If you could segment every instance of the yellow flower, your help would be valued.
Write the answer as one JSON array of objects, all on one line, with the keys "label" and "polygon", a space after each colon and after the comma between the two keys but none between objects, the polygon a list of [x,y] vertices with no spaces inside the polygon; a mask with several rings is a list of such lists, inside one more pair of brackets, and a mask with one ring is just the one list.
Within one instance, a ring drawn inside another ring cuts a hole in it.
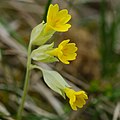
[{"label": "yellow flower", "polygon": [[54,56],[58,57],[60,61],[64,63],[65,64],[69,64],[70,62],[68,61],[75,60],[77,55],[75,52],[76,52],[78,48],[75,46],[77,44],[73,43],[67,43],[71,40],[67,39],[69,40],[65,40],[60,43],[58,47],[59,48],[56,48],[48,52],[47,53]]},{"label": "yellow flower", "polygon": [[45,30],[47,31],[51,29],[56,30],[54,31],[63,32],[68,31],[68,29],[72,26],[69,24],[65,24],[71,19],[71,15],[69,15],[67,9],[62,9],[64,10],[59,11],[59,7],[58,4],[52,5],[52,3],[49,7],[47,16],[47,20],[46,29]]},{"label": "yellow flower", "polygon": [[88,97],[84,91],[79,91],[77,92],[72,89],[71,89],[67,87],[63,90],[65,91],[67,97],[69,98],[69,102],[73,110],[77,110],[77,107],[80,108],[84,107],[82,106],[85,105],[86,101],[84,100],[89,98]]}]

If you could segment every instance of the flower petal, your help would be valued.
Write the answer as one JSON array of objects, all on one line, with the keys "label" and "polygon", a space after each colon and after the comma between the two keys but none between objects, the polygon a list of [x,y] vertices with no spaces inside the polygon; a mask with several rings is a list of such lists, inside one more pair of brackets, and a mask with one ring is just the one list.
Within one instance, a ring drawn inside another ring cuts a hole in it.
[{"label": "flower petal", "polygon": [[71,94],[71,96],[69,96],[69,100],[70,98],[69,102],[71,106],[73,105],[76,100],[76,96],[75,98],[74,94]]},{"label": "flower petal", "polygon": [[77,110],[77,106],[74,104],[72,106],[71,104],[71,108],[74,110]]},{"label": "flower petal", "polygon": [[83,98],[79,96],[78,96],[76,101],[75,102],[77,107],[82,108],[83,106],[84,104],[85,106],[86,101],[83,99],[85,98]]},{"label": "flower petal", "polygon": [[60,17],[64,17],[68,14],[68,10],[66,9],[64,9],[58,12],[57,17],[62,18]]},{"label": "flower petal", "polygon": [[66,23],[71,19],[71,15],[68,14],[68,10],[66,9],[62,9],[64,10],[59,11],[57,15],[57,18],[59,25],[60,23],[65,24]]},{"label": "flower petal", "polygon": [[76,53],[72,53],[74,54],[69,54],[65,56],[64,54],[62,57],[62,59],[71,60],[75,60],[77,55]]},{"label": "flower petal", "polygon": [[53,18],[54,20],[59,10],[59,8],[58,4],[52,5],[51,3],[48,10],[47,19],[47,23],[52,22]]},{"label": "flower petal", "polygon": [[62,63],[63,62],[65,64],[69,64],[70,62],[63,56],[58,56],[58,57]]},{"label": "flower petal", "polygon": [[75,45],[77,44],[74,43],[69,43],[69,45],[68,43],[64,49],[66,53],[75,53],[78,49]]},{"label": "flower petal", "polygon": [[59,23],[64,24],[65,24],[71,19],[71,15],[67,14],[69,15],[67,15],[61,19],[60,19]]},{"label": "flower petal", "polygon": [[52,28],[56,31],[63,32],[68,31],[68,29],[72,26],[69,24],[59,24],[53,27],[51,25],[51,29]]},{"label": "flower petal", "polygon": [[63,41],[59,44],[58,48],[62,46],[63,47],[67,45],[67,42],[68,44],[70,40],[68,39]]},{"label": "flower petal", "polygon": [[86,91],[79,91],[74,94],[80,96],[81,96],[85,99],[88,99],[88,97],[86,93],[84,92]]}]

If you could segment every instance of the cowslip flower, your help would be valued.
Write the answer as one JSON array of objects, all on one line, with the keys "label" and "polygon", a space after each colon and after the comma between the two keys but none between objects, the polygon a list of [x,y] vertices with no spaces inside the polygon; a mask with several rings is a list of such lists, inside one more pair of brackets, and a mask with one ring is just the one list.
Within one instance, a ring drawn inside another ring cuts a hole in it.
[{"label": "cowslip flower", "polygon": [[75,43],[69,43],[70,40],[68,39],[69,40],[65,40],[60,43],[58,47],[52,50],[47,52],[49,54],[53,56],[55,56],[59,58],[59,60],[65,64],[69,64],[70,62],[68,61],[75,60],[77,55],[75,52],[76,52],[78,48],[77,48]]},{"label": "cowslip flower", "polygon": [[75,110],[77,110],[77,107],[80,108],[84,107],[82,106],[85,105],[86,101],[84,100],[89,98],[88,97],[87,94],[83,91],[82,90],[77,92],[72,89],[71,89],[67,87],[64,89],[64,91],[66,94],[66,95],[69,99],[69,104],[70,104],[72,109]]},{"label": "cowslip flower", "polygon": [[51,29],[55,31],[62,32],[68,31],[68,29],[72,26],[69,24],[66,23],[71,19],[71,15],[68,14],[68,10],[66,9],[60,10],[59,12],[59,8],[58,4],[52,5],[52,3],[49,7],[47,17],[47,21],[45,31],[47,31],[51,30]]}]

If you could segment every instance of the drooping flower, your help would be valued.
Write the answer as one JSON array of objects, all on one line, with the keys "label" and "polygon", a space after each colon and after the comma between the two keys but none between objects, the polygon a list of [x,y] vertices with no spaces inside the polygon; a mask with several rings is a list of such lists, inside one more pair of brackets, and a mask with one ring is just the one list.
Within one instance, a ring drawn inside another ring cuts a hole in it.
[{"label": "drooping flower", "polygon": [[88,97],[86,93],[84,92],[86,91],[82,91],[82,90],[77,92],[72,89],[71,89],[67,87],[64,89],[64,93],[65,92],[67,97],[69,98],[69,102],[71,106],[71,107],[73,110],[77,110],[77,107],[80,108],[84,107],[82,106],[86,104],[85,98],[86,99],[88,99]]},{"label": "drooping flower", "polygon": [[58,57],[60,61],[64,63],[65,64],[69,64],[70,62],[68,61],[75,60],[77,55],[75,52],[76,52],[78,48],[77,48],[75,43],[69,43],[70,40],[68,39],[69,40],[65,40],[60,43],[58,47],[59,48],[56,48],[52,50],[47,52],[48,54]]},{"label": "drooping flower", "polygon": [[51,29],[59,32],[63,32],[68,31],[68,29],[72,26],[69,24],[66,23],[71,19],[71,15],[69,13],[68,15],[68,11],[69,10],[65,9],[59,11],[59,7],[58,4],[52,5],[52,3],[49,7],[47,17],[47,21],[45,31],[49,31]]}]

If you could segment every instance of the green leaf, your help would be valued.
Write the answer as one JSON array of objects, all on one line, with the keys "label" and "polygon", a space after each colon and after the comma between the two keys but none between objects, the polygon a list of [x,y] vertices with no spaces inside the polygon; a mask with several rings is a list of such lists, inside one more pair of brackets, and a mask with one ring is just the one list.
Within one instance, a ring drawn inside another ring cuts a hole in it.
[{"label": "green leaf", "polygon": [[32,59],[37,61],[44,62],[54,62],[59,60],[53,56],[50,55],[45,52],[52,49],[53,49],[54,43],[50,43],[52,44],[43,45],[36,49],[32,51],[31,56]]}]

